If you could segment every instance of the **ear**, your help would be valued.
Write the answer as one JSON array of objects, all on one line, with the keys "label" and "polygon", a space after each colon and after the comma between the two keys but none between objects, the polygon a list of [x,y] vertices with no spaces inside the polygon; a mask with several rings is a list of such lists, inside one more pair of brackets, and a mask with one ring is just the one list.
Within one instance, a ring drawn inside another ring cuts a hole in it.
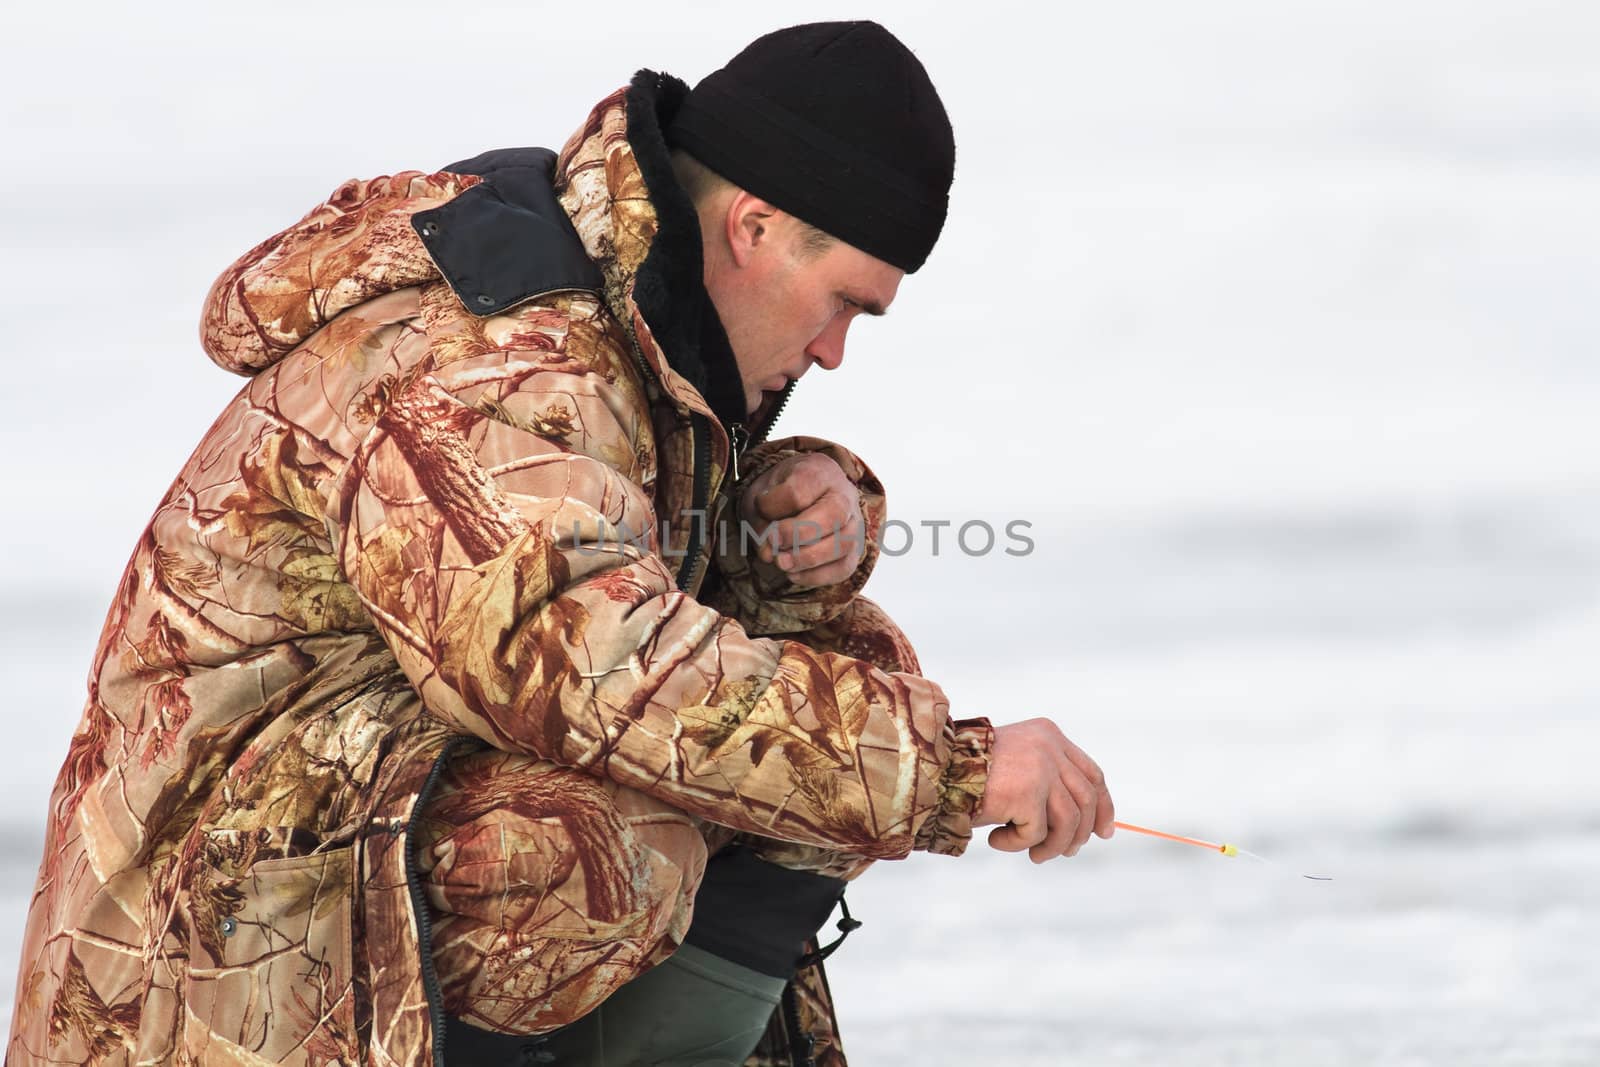
[{"label": "ear", "polygon": [[725,235],[733,262],[740,267],[747,267],[758,251],[774,239],[773,222],[780,209],[744,190],[738,190],[729,203],[725,217]]}]

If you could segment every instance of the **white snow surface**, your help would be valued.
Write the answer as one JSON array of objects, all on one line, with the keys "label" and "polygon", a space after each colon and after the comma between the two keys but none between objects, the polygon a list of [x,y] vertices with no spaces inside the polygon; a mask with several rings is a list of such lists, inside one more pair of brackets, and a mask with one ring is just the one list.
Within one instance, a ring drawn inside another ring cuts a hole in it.
[{"label": "white snow surface", "polygon": [[[883,559],[869,589],[904,625],[959,715],[1052,716],[1107,769],[1121,817],[1264,853],[1276,867],[1123,834],[1044,867],[986,849],[878,865],[850,889],[851,910],[866,922],[829,965],[851,1062],[1272,1067],[1600,1063],[1600,779],[1600,462],[1600,195],[1600,8],[1537,2],[1054,5],[610,5],[541,14],[530,6],[352,2],[341,6],[39,5],[7,14],[0,38],[0,192],[7,207],[0,271],[0,322],[12,375],[0,398],[0,458],[8,514],[0,529],[0,654],[11,757],[0,787],[0,1027],[4,1025],[49,789],[80,711],[90,653],[117,578],[152,507],[239,381],[210,366],[194,340],[199,300],[228,260],[303,213],[346,178],[441,165],[492,146],[561,143],[594,101],[645,65],[697,79],[762,31],[813,18],[876,17],[914,46],[945,95],[960,145],[950,224],[929,266],[906,281],[889,318],[856,327],[843,370],[807,377],[778,429],[844,441],[874,465],[917,538],[905,555]],[[1030,521],[1031,554],[966,557],[951,541],[954,526]],[[950,519],[937,555],[919,522]]]}]

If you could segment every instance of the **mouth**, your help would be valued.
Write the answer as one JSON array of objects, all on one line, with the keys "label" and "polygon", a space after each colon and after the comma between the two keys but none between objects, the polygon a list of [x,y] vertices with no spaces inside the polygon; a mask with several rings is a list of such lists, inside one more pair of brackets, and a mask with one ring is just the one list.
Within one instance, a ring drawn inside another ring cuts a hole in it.
[{"label": "mouth", "polygon": [[807,368],[802,369],[796,373],[784,373],[777,376],[774,380],[775,384],[771,386],[772,391],[781,391],[787,388],[792,384],[798,382],[802,375],[806,373]]}]

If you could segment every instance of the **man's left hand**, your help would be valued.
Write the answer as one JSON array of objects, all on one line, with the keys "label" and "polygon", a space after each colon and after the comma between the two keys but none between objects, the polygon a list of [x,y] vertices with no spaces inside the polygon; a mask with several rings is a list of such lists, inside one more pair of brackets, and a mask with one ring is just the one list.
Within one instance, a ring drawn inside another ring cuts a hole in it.
[{"label": "man's left hand", "polygon": [[833,459],[820,453],[807,453],[783,459],[744,488],[738,514],[747,525],[759,558],[780,568],[794,585],[821,587],[842,581],[854,572],[865,554],[865,522],[861,512],[859,491]]}]

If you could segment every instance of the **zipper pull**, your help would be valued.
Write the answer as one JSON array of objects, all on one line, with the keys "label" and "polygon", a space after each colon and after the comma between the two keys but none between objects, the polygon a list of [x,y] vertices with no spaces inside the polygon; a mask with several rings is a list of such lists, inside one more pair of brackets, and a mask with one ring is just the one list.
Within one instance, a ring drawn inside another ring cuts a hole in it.
[{"label": "zipper pull", "polygon": [[742,452],[749,442],[749,432],[742,423],[736,423],[729,429],[730,447],[730,469],[733,483],[737,483],[740,477],[739,464]]}]

